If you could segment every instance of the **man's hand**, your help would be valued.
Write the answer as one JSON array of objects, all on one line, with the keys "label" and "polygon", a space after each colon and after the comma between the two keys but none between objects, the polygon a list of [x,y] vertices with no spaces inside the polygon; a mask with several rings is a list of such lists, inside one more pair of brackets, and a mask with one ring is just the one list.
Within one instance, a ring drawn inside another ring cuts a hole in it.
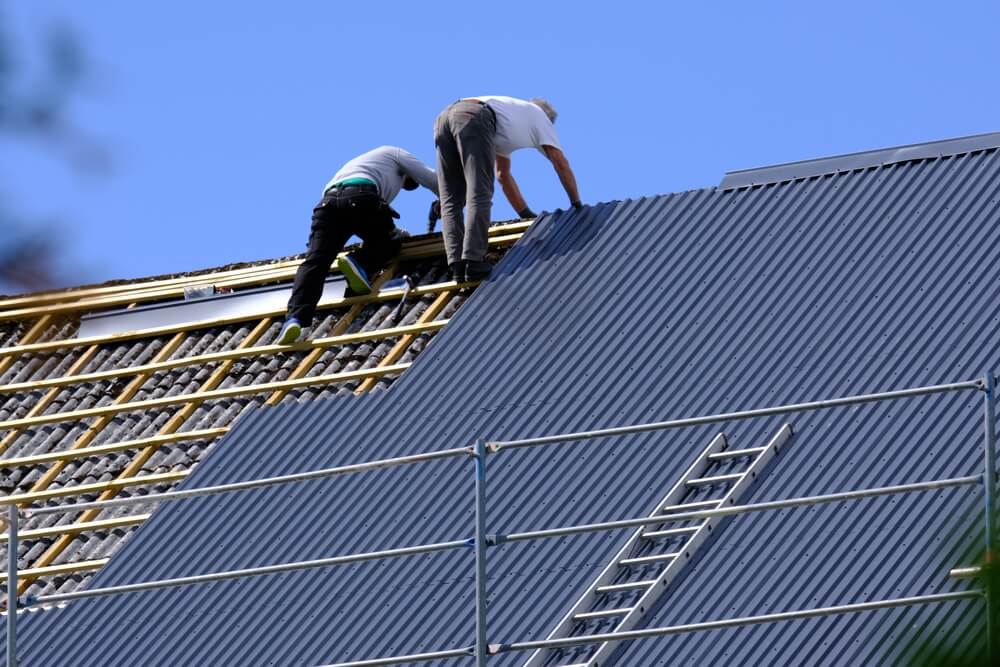
[{"label": "man's hand", "polygon": [[571,202],[571,207],[575,210],[580,210],[584,207],[583,206],[582,202],[578,200]]},{"label": "man's hand", "polygon": [[440,200],[434,200],[431,205],[428,216],[428,233],[433,233],[435,230],[436,223],[441,217],[441,213]]},{"label": "man's hand", "polygon": [[538,217],[529,207],[525,206],[525,207],[517,212],[520,219],[532,219]]}]

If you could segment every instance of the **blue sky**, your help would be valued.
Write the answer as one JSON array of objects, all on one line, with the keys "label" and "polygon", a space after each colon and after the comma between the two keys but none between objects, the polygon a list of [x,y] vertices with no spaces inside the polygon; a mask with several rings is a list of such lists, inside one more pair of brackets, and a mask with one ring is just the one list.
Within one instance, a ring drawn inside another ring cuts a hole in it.
[{"label": "blue sky", "polygon": [[[80,174],[55,152],[34,142],[4,140],[0,155],[2,194],[22,216],[46,221],[61,243],[61,280],[69,284],[177,272],[297,253],[305,246],[311,209],[323,185],[344,161],[379,144],[399,144],[433,165],[432,123],[439,110],[458,97],[491,94],[549,98],[560,112],[557,128],[587,203],[716,185],[727,170],[1000,130],[1000,43],[995,33],[1000,17],[1000,2],[681,3],[653,2],[317,2],[35,2],[6,2],[8,29],[30,74],[41,31],[53,20],[69,22],[88,51],[89,79],[70,110],[73,122],[107,149],[113,166],[105,176]],[[537,211],[568,205],[549,163],[532,150],[514,154],[513,169],[530,206]],[[431,194],[420,190],[397,198],[404,228],[422,230]],[[498,188],[493,219],[514,217]]]}]

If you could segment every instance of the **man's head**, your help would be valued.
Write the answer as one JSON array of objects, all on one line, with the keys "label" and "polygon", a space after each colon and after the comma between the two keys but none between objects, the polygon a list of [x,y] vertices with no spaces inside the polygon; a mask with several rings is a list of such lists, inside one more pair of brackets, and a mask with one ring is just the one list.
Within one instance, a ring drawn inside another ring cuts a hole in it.
[{"label": "man's head", "polygon": [[552,123],[555,122],[558,114],[552,105],[546,100],[542,98],[536,97],[529,100],[534,104],[543,110]]},{"label": "man's head", "polygon": [[415,190],[420,186],[417,182],[408,176],[404,176],[404,179],[402,185],[402,189],[409,191]]}]

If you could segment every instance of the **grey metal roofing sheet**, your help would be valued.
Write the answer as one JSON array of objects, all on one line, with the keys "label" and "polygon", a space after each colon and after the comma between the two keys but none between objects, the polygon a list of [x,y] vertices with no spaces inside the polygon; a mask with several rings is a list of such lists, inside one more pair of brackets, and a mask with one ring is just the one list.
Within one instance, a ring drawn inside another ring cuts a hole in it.
[{"label": "grey metal roofing sheet", "polygon": [[726,173],[719,187],[725,189],[760,185],[878,166],[885,166],[900,162],[948,156],[1000,147],[1000,133],[987,133],[953,139],[921,143],[787,163],[756,168],[737,170]]},{"label": "grey metal roofing sheet", "polygon": [[[76,420],[24,429],[0,455],[0,492],[28,492],[49,469],[52,463],[6,466],[8,459],[64,450],[91,427],[87,420]],[[86,354],[86,348],[77,348],[21,355],[0,376],[0,384],[60,377]],[[236,360],[221,386],[228,387],[287,379],[308,353],[300,351]],[[151,361],[171,337],[163,336],[103,344],[81,370],[85,373],[117,369]],[[132,462],[135,451],[94,456],[69,462],[53,481],[52,489],[113,480]],[[311,368],[309,376],[376,366],[393,346],[394,339],[330,347]],[[233,349],[245,341],[259,319],[192,331],[170,358],[174,359]],[[97,445],[157,435],[176,409],[164,408],[119,414],[91,443]],[[130,381],[130,377],[76,384],[60,389],[43,414],[107,404]],[[136,400],[196,392],[216,366],[204,363],[151,375],[137,393]],[[87,531],[75,536],[54,564],[110,557],[134,531],[134,526],[109,530]],[[393,317],[396,302],[371,303],[355,318],[348,331],[367,331],[416,322],[437,295],[408,300],[403,311]],[[181,430],[227,426],[245,412],[263,403],[268,394],[243,398],[209,400],[196,408]],[[142,467],[141,475],[182,471],[194,467],[212,444],[212,439],[160,446]],[[92,570],[38,578],[28,590],[30,595],[72,591],[91,578]],[[26,416],[45,392],[36,390],[0,393],[0,420]],[[432,258],[405,265],[419,285],[439,282],[448,274],[443,258]],[[289,390],[284,402],[306,401],[342,393],[351,394],[359,385],[354,383]],[[19,547],[20,569],[32,568],[60,536],[22,541]],[[345,307],[320,310],[311,332],[311,338],[326,335],[348,311]],[[76,318],[66,317],[47,327],[42,340],[59,340],[76,336]],[[28,530],[47,528],[66,522],[66,517],[47,515],[28,519],[21,528]],[[109,519],[148,512],[151,506],[137,506],[108,509],[100,518]],[[137,496],[169,490],[175,483],[122,489],[120,496]],[[419,335],[400,361],[412,361],[436,332]],[[455,293],[439,317],[450,317],[467,298]],[[264,343],[275,340],[282,323],[275,321],[257,342]],[[395,376],[381,377],[375,387],[383,390],[396,380]],[[1,327],[15,331],[24,327],[19,321],[6,321]],[[0,559],[6,558],[6,543],[0,543]],[[183,308],[185,301],[170,302]],[[8,344],[17,344],[16,336]]]},{"label": "grey metal roofing sheet", "polygon": [[[478,437],[511,438],[780,404],[970,378],[1000,366],[997,245],[1000,154],[992,149],[739,190],[705,190],[594,206],[581,213],[558,213],[538,221],[415,363],[386,393],[258,410],[246,416],[183,484],[192,487],[466,444]],[[471,552],[450,552],[75,602],[63,610],[28,614],[22,625],[22,664],[315,664],[470,645],[474,625]],[[946,577],[948,568],[967,563],[977,544],[981,499],[967,488],[728,518],[645,624],[654,626],[964,588]],[[160,508],[91,584],[99,586],[461,538],[472,533],[472,464],[449,460],[369,474],[189,501]],[[977,473],[981,467],[981,397],[969,393],[798,414],[790,418],[796,433],[747,500],[764,500]],[[645,515],[718,429],[700,427],[505,453],[490,458],[489,531],[503,532]],[[617,664],[864,664],[905,662],[916,632],[970,634],[983,615],[976,603],[959,602],[637,641],[625,647]],[[503,545],[490,551],[490,641],[543,638],[626,538],[626,531]],[[726,424],[734,447],[759,446],[783,422],[777,417]],[[496,656],[490,664],[521,665],[524,654]]]}]

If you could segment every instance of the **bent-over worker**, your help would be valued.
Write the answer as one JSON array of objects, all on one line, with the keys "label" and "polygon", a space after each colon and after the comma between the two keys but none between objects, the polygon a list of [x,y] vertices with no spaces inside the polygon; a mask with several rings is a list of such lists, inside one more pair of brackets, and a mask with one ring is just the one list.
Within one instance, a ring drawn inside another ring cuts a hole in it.
[{"label": "bent-over worker", "polygon": [[[534,147],[548,158],[557,174],[574,208],[582,207],[574,174],[561,148],[554,126],[557,113],[548,102],[537,97],[530,101],[504,96],[481,96],[461,99],[447,107],[437,118],[435,128],[442,227],[448,263],[456,281],[481,280],[489,275],[491,267],[486,258],[488,231],[494,187],[494,172],[508,201],[521,218],[532,218],[536,215],[527,205],[511,172],[511,154],[518,149]],[[463,220],[464,205],[467,217]]]},{"label": "bent-over worker", "polygon": [[[311,230],[306,256],[296,274],[292,294],[288,303],[286,320],[278,337],[278,344],[290,344],[299,339],[302,329],[311,325],[316,306],[322,294],[326,276],[335,258],[348,284],[348,294],[365,294],[371,291],[369,276],[374,276],[386,262],[398,253],[404,232],[396,228],[393,219],[400,216],[389,206],[401,189],[413,190],[422,185],[437,194],[438,188],[437,178],[433,170],[406,150],[391,146],[382,146],[352,159],[339,170],[324,189],[322,199],[313,210]],[[347,242],[355,234],[364,242],[358,251],[336,258]]]}]

